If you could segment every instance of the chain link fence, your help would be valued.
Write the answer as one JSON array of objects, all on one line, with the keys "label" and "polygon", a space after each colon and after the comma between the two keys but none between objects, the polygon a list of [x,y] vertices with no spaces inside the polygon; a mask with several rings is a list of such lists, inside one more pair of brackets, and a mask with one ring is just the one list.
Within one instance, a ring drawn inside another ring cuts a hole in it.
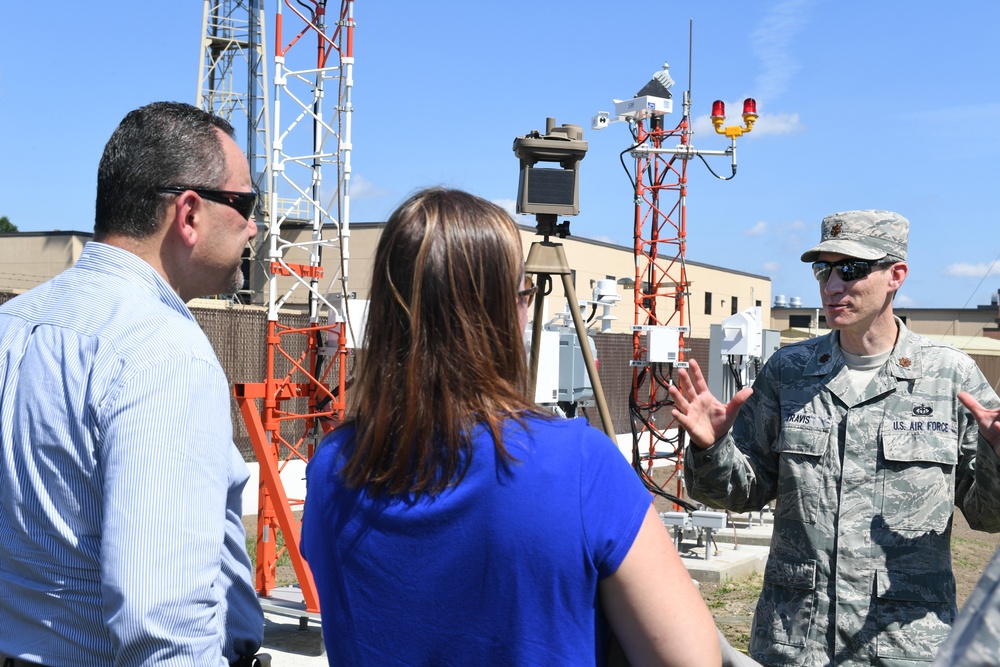
[{"label": "chain link fence", "polygon": [[[226,308],[191,308],[192,313],[206,334],[214,348],[231,387],[236,383],[261,383],[265,380],[267,347],[267,315],[265,309],[246,306],[234,306]],[[632,369],[629,364],[633,354],[632,334],[600,334],[595,337],[600,377],[615,428],[618,433],[627,433],[630,428],[628,401],[632,383]],[[234,397],[230,412],[233,424],[234,440],[248,462],[255,458],[244,421]],[[1000,383],[1000,356],[971,355],[994,388]],[[696,359],[704,370],[709,366],[709,341],[705,339],[687,339],[688,357]],[[305,352],[305,336],[283,336],[282,348],[293,359],[297,359]],[[301,421],[290,421],[282,424],[282,436],[292,443],[303,437]],[[306,315],[281,314],[279,324],[295,328],[308,327],[308,319]],[[283,377],[292,367],[291,361],[281,356],[275,363],[277,377]],[[290,412],[305,413],[305,399],[292,399],[283,406]],[[584,411],[584,415],[593,426],[601,428],[600,417],[595,407]],[[0,305],[13,298],[15,294],[0,292]],[[348,379],[355,358],[348,356]],[[335,366],[329,374],[331,380],[337,377]]]}]

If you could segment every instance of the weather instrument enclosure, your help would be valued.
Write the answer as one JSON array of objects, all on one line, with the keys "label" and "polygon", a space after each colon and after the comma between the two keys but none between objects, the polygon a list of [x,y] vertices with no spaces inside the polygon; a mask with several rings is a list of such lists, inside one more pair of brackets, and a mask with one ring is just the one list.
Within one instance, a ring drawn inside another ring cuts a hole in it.
[{"label": "weather instrument enclosure", "polygon": [[[556,127],[554,118],[546,118],[546,135],[542,135],[536,130],[514,140],[513,149],[520,162],[520,172],[516,210],[520,214],[570,216],[579,214],[579,163],[587,153],[588,145],[583,138],[583,129],[576,125],[568,124]],[[535,166],[540,163],[551,163],[558,166]]]}]

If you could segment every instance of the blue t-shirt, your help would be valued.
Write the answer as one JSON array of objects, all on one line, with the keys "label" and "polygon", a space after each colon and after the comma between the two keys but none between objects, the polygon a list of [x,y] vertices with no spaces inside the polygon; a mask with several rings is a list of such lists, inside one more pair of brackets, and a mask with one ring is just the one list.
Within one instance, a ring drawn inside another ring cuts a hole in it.
[{"label": "blue t-shirt", "polygon": [[526,430],[511,420],[504,430],[503,443],[518,462],[506,467],[498,465],[489,432],[477,428],[471,466],[461,483],[430,499],[369,498],[363,491],[347,489],[339,475],[341,449],[352,444],[354,429],[342,428],[329,436],[308,465],[301,549],[310,565],[318,589],[327,654],[331,665],[459,665],[482,664],[553,665],[603,664],[608,630],[599,604],[598,581],[615,572],[629,550],[651,502],[651,496],[608,436],[578,420],[532,418]]}]

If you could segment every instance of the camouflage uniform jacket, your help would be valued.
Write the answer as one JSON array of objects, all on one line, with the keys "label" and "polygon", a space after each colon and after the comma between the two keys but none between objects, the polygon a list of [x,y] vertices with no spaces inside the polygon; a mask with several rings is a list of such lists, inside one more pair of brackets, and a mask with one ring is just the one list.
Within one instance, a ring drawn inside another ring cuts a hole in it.
[{"label": "camouflage uniform jacket", "polygon": [[952,630],[933,663],[933,667],[995,667],[1000,661],[1000,550],[997,550],[967,601]]},{"label": "camouflage uniform jacket", "polygon": [[965,389],[988,408],[1000,407],[1000,401],[970,356],[908,331],[898,318],[899,334],[891,355],[860,397],[848,404],[841,398],[853,395],[837,332],[782,348],[766,363],[730,433],[706,450],[688,447],[683,474],[692,499],[737,512],[757,510],[776,499],[772,540],[750,642],[750,654],[765,665],[908,665],[932,659],[956,616],[955,583],[951,568],[950,543],[952,506],[961,508],[973,529],[1000,532],[1000,462],[956,394]]}]

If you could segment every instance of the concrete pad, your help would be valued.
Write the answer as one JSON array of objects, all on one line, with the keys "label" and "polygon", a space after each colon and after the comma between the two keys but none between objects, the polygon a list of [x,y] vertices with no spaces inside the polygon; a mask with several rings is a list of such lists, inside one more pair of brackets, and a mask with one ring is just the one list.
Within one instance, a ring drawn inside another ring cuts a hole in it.
[{"label": "concrete pad", "polygon": [[271,590],[271,595],[267,597],[257,597],[263,611],[301,619],[304,626],[310,619],[318,623],[322,619],[319,613],[307,611],[301,590],[297,585],[278,587]]},{"label": "concrete pad", "polygon": [[728,578],[739,579],[756,572],[762,572],[769,552],[768,546],[741,545],[737,546],[720,542],[710,548],[710,557],[706,559],[705,545],[699,546],[692,542],[682,542],[680,553],[682,561],[693,579],[699,582],[720,583]]},{"label": "concrete pad", "polygon": [[304,628],[297,617],[269,612],[265,612],[264,629],[264,638],[261,652],[271,654],[273,667],[326,667],[328,663],[323,642],[323,636],[319,622],[309,622]]},{"label": "concrete pad", "polygon": [[271,596],[258,598],[265,613],[264,636],[261,652],[271,654],[274,667],[320,667],[329,664],[326,657],[319,613],[307,612],[301,591],[297,586],[286,586],[272,589]]},{"label": "concrete pad", "polygon": [[719,543],[759,546],[769,547],[773,530],[773,524],[766,521],[762,526],[756,516],[752,523],[731,518],[729,527],[713,533],[714,540]]}]

